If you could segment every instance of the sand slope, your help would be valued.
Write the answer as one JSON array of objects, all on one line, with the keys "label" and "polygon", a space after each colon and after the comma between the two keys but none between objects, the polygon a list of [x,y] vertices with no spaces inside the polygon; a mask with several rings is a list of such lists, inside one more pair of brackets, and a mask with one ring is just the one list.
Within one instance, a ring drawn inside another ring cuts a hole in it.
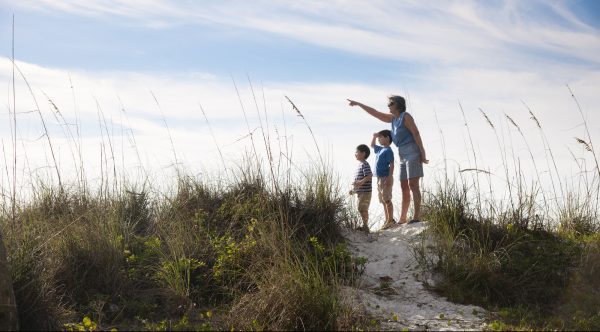
[{"label": "sand slope", "polygon": [[485,310],[476,306],[455,304],[426,289],[420,280],[424,280],[425,276],[418,266],[412,254],[411,245],[416,245],[420,241],[418,235],[426,228],[427,222],[408,225],[401,225],[393,229],[365,234],[359,231],[345,230],[344,234],[352,251],[355,255],[367,258],[365,269],[358,290],[353,291],[355,296],[368,314],[378,319],[381,323],[380,329],[391,330],[401,330],[406,328],[412,330],[482,330],[485,325]]}]

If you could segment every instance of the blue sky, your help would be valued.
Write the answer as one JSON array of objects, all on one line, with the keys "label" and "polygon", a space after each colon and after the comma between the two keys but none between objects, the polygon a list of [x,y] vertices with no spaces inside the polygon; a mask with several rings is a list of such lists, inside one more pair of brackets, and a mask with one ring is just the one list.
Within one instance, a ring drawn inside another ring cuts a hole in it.
[{"label": "blue sky", "polygon": [[[349,52],[315,44],[275,33],[224,24],[212,24],[201,21],[181,22],[175,20],[162,27],[150,27],[143,17],[130,17],[118,15],[105,15],[98,13],[87,13],[80,15],[54,10],[49,6],[44,10],[15,8],[17,55],[24,61],[47,66],[71,69],[137,71],[151,73],[202,71],[225,77],[233,74],[244,73],[271,81],[321,81],[325,78],[331,81],[395,80],[394,72],[403,72],[416,66],[400,59],[391,59],[385,56],[365,56],[359,52]],[[8,29],[2,36],[3,54],[11,55],[10,12],[6,11],[3,15],[4,27]]]},{"label": "blue sky", "polygon": [[[267,134],[279,144],[286,139],[294,148],[297,163],[310,162],[314,144],[304,123],[291,110],[284,96],[289,96],[303,112],[325,154],[343,177],[352,172],[354,146],[370,140],[371,134],[385,126],[346,104],[345,98],[356,99],[384,111],[387,94],[404,94],[423,136],[431,163],[427,168],[432,180],[451,158],[455,171],[476,166],[465,146],[467,135],[460,104],[470,125],[480,159],[490,162],[481,166],[501,176],[498,144],[481,114],[480,108],[496,123],[503,140],[515,142],[509,147],[525,160],[530,158],[525,146],[519,146],[519,134],[507,123],[505,114],[514,118],[528,136],[539,164],[544,164],[544,149],[524,103],[536,113],[561,158],[563,168],[577,171],[571,152],[584,156],[572,137],[599,142],[600,70],[600,1],[383,1],[247,1],[87,0],[33,0],[0,1],[0,79],[4,86],[0,97],[7,115],[15,106],[20,113],[39,107],[48,121],[57,146],[62,147],[61,165],[67,170],[70,146],[65,127],[54,117],[47,96],[60,108],[67,121],[80,124],[89,152],[89,174],[98,168],[97,151],[103,140],[97,122],[99,108],[104,112],[113,136],[122,141],[122,155],[132,156],[128,131],[134,133],[144,163],[161,168],[171,167],[173,155],[165,126],[166,121],[182,161],[194,172],[205,172],[219,158],[215,144],[222,145],[227,160],[235,164],[249,148],[248,132],[264,124],[261,112],[270,120]],[[28,158],[48,166],[48,147],[36,139],[40,137],[40,121],[27,113],[19,114],[18,134],[22,145],[32,152]],[[33,97],[19,74],[15,81],[16,103],[12,96],[11,42],[13,14],[15,19],[15,55],[17,64],[32,87]],[[577,95],[593,136],[587,138],[578,109],[568,90],[567,83]],[[6,150],[12,144],[9,123],[0,128]],[[213,127],[212,135],[198,105],[202,105]],[[159,110],[151,93],[159,99]]]},{"label": "blue sky", "polygon": [[[4,55],[11,55],[11,15],[15,15],[17,56],[23,61],[50,67],[70,69],[157,72],[177,72],[200,71],[222,76],[243,72],[271,81],[326,81],[388,82],[397,78],[397,73],[421,73],[432,67],[449,65],[479,64],[484,67],[515,66],[501,56],[530,60],[525,65],[568,62],[598,68],[598,62],[593,55],[562,48],[558,43],[569,44],[569,34],[579,37],[596,32],[600,26],[600,6],[597,1],[541,1],[429,2],[425,5],[415,2],[328,2],[304,1],[291,5],[267,1],[249,3],[240,1],[209,2],[195,1],[3,1],[0,43]],[[543,30],[561,32],[564,36],[547,36]],[[369,42],[371,37],[382,39]],[[391,43],[388,51],[385,42]],[[531,36],[521,35],[529,31]]]},{"label": "blue sky", "polygon": [[[25,61],[53,67],[76,68],[88,70],[118,70],[152,72],[170,72],[203,71],[225,76],[231,73],[245,72],[271,80],[320,80],[326,75],[334,80],[359,79],[364,75],[386,75],[380,69],[382,65],[393,68],[401,68],[402,62],[381,58],[377,63],[366,61],[364,56],[311,45],[305,42],[287,38],[279,35],[238,28],[197,24],[175,25],[159,29],[124,23],[119,19],[100,17],[75,17],[63,13],[51,14],[33,12],[30,16],[17,14],[17,51]],[[7,55],[10,51],[10,35],[4,34],[3,44]],[[362,66],[360,73],[347,69]]]}]

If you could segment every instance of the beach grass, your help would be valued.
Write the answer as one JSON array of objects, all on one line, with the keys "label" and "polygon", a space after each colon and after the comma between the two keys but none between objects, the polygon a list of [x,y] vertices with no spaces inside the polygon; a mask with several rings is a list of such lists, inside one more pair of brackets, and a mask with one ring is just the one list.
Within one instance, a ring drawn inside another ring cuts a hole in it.
[{"label": "beach grass", "polygon": [[[320,330],[369,328],[364,317],[353,317],[340,298],[340,286],[355,286],[365,262],[352,256],[339,230],[356,222],[355,211],[349,211],[339,181],[321,152],[309,123],[295,103],[286,96],[292,111],[306,124],[315,145],[314,166],[298,171],[286,140],[284,150],[274,151],[267,114],[263,115],[252,89],[261,137],[255,141],[244,103],[239,99],[252,147],[241,164],[230,168],[219,149],[223,173],[210,178],[189,174],[179,160],[173,137],[169,134],[174,170],[169,187],[154,182],[148,171],[141,169],[142,181],[132,181],[115,164],[121,159],[99,102],[97,109],[101,140],[100,180],[93,184],[86,182],[79,127],[73,131],[58,108],[47,95],[68,142],[76,172],[74,180],[66,178],[55,161],[53,144],[38,106],[38,111],[50,152],[48,178],[33,178],[30,193],[17,200],[17,155],[27,157],[27,150],[17,154],[18,140],[13,136],[13,156],[5,157],[7,184],[3,183],[0,221],[18,309],[21,330],[83,329],[212,330],[216,329],[269,330]],[[526,145],[537,176],[528,179],[520,170],[520,160],[508,150],[486,112],[479,110],[496,137],[506,188],[493,188],[488,167],[477,153],[464,110],[458,104],[468,131],[470,146],[465,147],[475,163],[453,175],[446,165],[443,179],[423,190],[423,219],[428,222],[427,243],[415,248],[415,256],[424,269],[438,276],[438,282],[429,286],[452,301],[482,305],[492,313],[489,329],[600,329],[599,283],[600,259],[599,215],[600,175],[596,154],[582,110],[576,103],[587,133],[575,140],[595,167],[590,171],[572,155],[581,172],[568,182],[559,174],[554,153],[534,112],[525,105],[541,136],[552,190],[541,190],[540,163],[536,163],[526,133],[512,117],[505,115],[506,126],[513,126]],[[169,128],[157,97],[152,94],[166,128]],[[141,162],[132,130],[128,135]],[[199,107],[209,127],[210,120]]]},{"label": "beach grass", "polygon": [[[583,145],[585,155],[572,158],[581,171],[568,182],[562,179],[568,178],[558,172],[554,155],[541,125],[531,109],[525,105],[542,138],[551,186],[549,191],[541,190],[538,165],[536,169],[537,178],[525,178],[519,167],[521,161],[503,145],[496,131],[498,124],[494,125],[484,111],[479,110],[496,136],[506,182],[505,188],[492,188],[484,195],[482,188],[490,176],[481,165],[473,165],[472,177],[446,177],[425,191],[423,214],[429,225],[422,244],[415,249],[415,254],[422,267],[431,273],[438,275],[438,282],[428,286],[453,301],[480,305],[492,312],[490,330],[528,330],[532,329],[571,330],[599,330],[600,306],[598,302],[598,238],[600,223],[598,206],[600,182],[597,159],[582,111],[578,108],[586,129],[584,139],[576,138],[573,143]],[[526,136],[514,119],[505,114],[507,125],[515,127],[525,143]],[[581,159],[588,159],[595,168],[591,170],[584,169]],[[500,189],[507,191],[500,199],[492,197]],[[532,146],[526,145],[533,162]],[[475,147],[471,145],[471,153],[476,156]]]},{"label": "beach grass", "polygon": [[[167,131],[174,161],[172,179],[168,184],[154,183],[148,172],[141,167],[141,181],[129,179],[127,170],[120,170],[116,163],[126,157],[117,155],[116,142],[100,103],[96,101],[101,140],[100,179],[92,184],[86,181],[79,126],[67,123],[60,108],[46,95],[70,148],[76,172],[74,180],[66,178],[52,155],[54,176],[32,178],[28,193],[17,192],[17,169],[11,179],[7,163],[8,185],[2,187],[3,199],[0,220],[19,316],[19,327],[26,330],[135,329],[162,330],[297,329],[328,330],[351,325],[352,318],[339,300],[338,286],[355,284],[361,271],[344,242],[339,229],[348,222],[349,215],[337,179],[326,166],[323,156],[318,153],[319,164],[301,171],[299,176],[291,176],[291,167],[297,168],[288,150],[280,151],[287,163],[274,163],[266,113],[260,124],[263,146],[252,138],[252,150],[239,165],[227,165],[220,152],[223,173],[213,177],[188,174],[178,158],[176,146],[157,96],[151,93]],[[19,143],[15,137],[13,144],[14,166],[27,164],[16,157],[26,155],[28,151],[18,151]],[[126,133],[141,162],[133,130]],[[47,146],[54,145],[43,121]],[[303,113],[288,98],[296,115]],[[253,130],[248,126],[248,136],[253,138]],[[210,126],[209,120],[201,107],[206,122]],[[313,136],[306,119],[301,117]],[[256,111],[261,116],[255,96]]]},{"label": "beach grass", "polygon": [[[211,187],[189,176],[179,180],[175,194],[151,200],[146,193],[123,189],[122,195],[111,194],[99,196],[63,190],[47,190],[26,205],[18,206],[14,221],[9,214],[0,218],[8,253],[22,329],[61,329],[65,323],[76,322],[87,316],[101,328],[131,328],[132,322],[179,322],[185,317],[189,328],[206,324],[218,329],[335,329],[341,309],[337,295],[337,285],[353,284],[358,274],[355,262],[343,243],[339,230],[345,213],[343,202],[326,177],[315,175],[316,182],[278,192],[269,191],[261,176],[250,170],[233,182]],[[204,313],[208,310],[215,312],[210,318]]]}]

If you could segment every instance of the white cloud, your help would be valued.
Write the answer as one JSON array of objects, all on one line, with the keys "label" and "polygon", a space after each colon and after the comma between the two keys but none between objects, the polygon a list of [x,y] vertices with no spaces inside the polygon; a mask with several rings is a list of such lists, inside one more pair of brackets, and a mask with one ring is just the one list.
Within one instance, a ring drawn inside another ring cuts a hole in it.
[{"label": "white cloud", "polygon": [[[429,63],[442,63],[454,65],[476,64],[487,66],[519,66],[523,68],[541,61],[548,62],[556,56],[567,56],[586,61],[597,65],[599,61],[596,55],[600,53],[600,36],[597,31],[581,22],[560,3],[506,1],[503,5],[469,1],[439,2],[402,2],[376,1],[372,2],[352,1],[325,2],[305,1],[286,3],[267,1],[254,2],[238,1],[206,2],[189,2],[158,0],[137,1],[107,0],[87,1],[20,1],[18,6],[48,10],[57,10],[79,15],[89,15],[130,20],[155,27],[174,25],[185,23],[229,26],[245,29],[253,29],[278,34],[312,44],[371,56]],[[529,55],[532,51],[546,56],[531,60]],[[554,17],[546,18],[537,12],[552,12]],[[556,18],[561,18],[563,24],[555,23]]]},{"label": "white cloud", "polygon": [[[178,155],[186,157],[185,163],[192,166],[202,164],[206,153],[213,158],[220,157],[198,104],[202,104],[218,143],[231,157],[250,147],[248,138],[238,140],[262,125],[273,139],[275,135],[293,137],[297,158],[304,158],[305,150],[314,152],[314,144],[306,125],[310,125],[321,148],[336,160],[342,173],[348,173],[353,164],[353,148],[360,143],[368,143],[371,133],[386,127],[356,108],[349,108],[345,98],[357,99],[385,112],[386,95],[397,93],[408,95],[411,109],[420,128],[433,164],[440,164],[442,155],[436,115],[443,130],[449,155],[464,168],[470,167],[464,145],[466,133],[458,102],[461,102],[479,149],[498,145],[478,109],[482,108],[499,129],[502,122],[508,128],[504,113],[512,117],[535,140],[538,134],[522,101],[532,108],[550,139],[561,149],[565,146],[575,147],[573,136],[584,138],[578,111],[564,83],[559,80],[549,80],[537,73],[476,69],[449,70],[438,73],[431,86],[417,88],[382,85],[333,84],[273,83],[262,88],[253,82],[257,105],[247,82],[237,81],[247,118],[247,125],[232,82],[211,77],[208,81],[126,73],[74,73],[19,63],[29,80],[53,138],[58,141],[63,136],[63,151],[68,151],[68,141],[65,137],[64,128],[52,115],[53,109],[41,92],[46,92],[69,122],[75,122],[74,97],[79,121],[84,136],[97,145],[100,139],[97,100],[107,121],[108,131],[118,138],[121,134],[120,124],[127,128],[126,135],[132,131],[137,139],[138,149],[162,166],[173,163],[173,150],[164,120],[168,125]],[[568,82],[582,105],[590,125],[600,120],[595,108],[600,102],[596,92],[600,82],[600,72],[579,72],[579,79]],[[44,133],[36,114],[19,115],[19,130],[24,140],[33,144],[46,144],[44,140],[32,141]],[[17,107],[20,112],[36,109],[27,89],[21,82],[17,87]],[[6,83],[11,75],[9,61],[0,61],[0,76]],[[305,117],[306,122],[294,113],[284,96],[290,97]],[[9,123],[4,121],[2,129],[5,145],[9,143]],[[264,151],[261,133],[259,128],[254,135],[254,143]],[[157,96],[165,118],[160,113],[149,90]],[[5,95],[2,99],[6,107],[12,107],[12,100]],[[74,91],[69,87],[69,75],[74,85]],[[489,167],[494,168],[498,163],[491,162]]]},{"label": "white cloud", "polygon": [[[221,167],[218,144],[228,164],[234,164],[251,148],[248,130],[254,130],[254,143],[264,156],[263,140],[259,126],[268,127],[273,148],[289,143],[297,163],[310,163],[305,154],[316,153],[313,140],[303,120],[294,114],[284,96],[289,96],[300,109],[314,132],[318,144],[342,176],[350,177],[355,163],[353,154],[356,144],[368,143],[372,132],[386,127],[358,109],[347,106],[346,98],[356,99],[384,111],[387,95],[394,93],[408,95],[412,112],[421,131],[431,164],[427,168],[426,182],[441,174],[445,156],[451,160],[452,170],[477,167],[488,169],[503,178],[502,148],[521,161],[525,173],[531,173],[531,152],[537,160],[538,167],[547,168],[539,132],[522,102],[530,106],[540,121],[562,170],[568,175],[575,166],[568,148],[589,159],[573,137],[586,139],[578,109],[565,84],[572,88],[581,104],[591,130],[591,142],[600,142],[599,132],[593,125],[600,122],[599,104],[600,72],[591,68],[597,67],[600,43],[597,31],[581,23],[562,6],[553,4],[546,6],[577,29],[560,27],[538,17],[523,16],[521,2],[508,2],[503,6],[488,9],[477,2],[401,2],[297,2],[287,4],[264,1],[260,3],[231,1],[215,3],[157,1],[140,2],[120,1],[56,1],[34,2],[37,8],[63,11],[79,15],[118,16],[154,26],[185,23],[216,24],[275,33],[316,45],[357,53],[428,64],[429,70],[413,74],[420,83],[406,82],[371,85],[321,82],[311,83],[270,82],[264,86],[253,81],[256,103],[246,77],[235,77],[248,124],[230,78],[218,77],[210,73],[175,74],[143,74],[131,72],[90,72],[47,68],[33,64],[18,62],[32,87],[61,155],[62,165],[68,165],[70,143],[52,115],[52,107],[41,92],[46,93],[71,122],[78,116],[85,136],[84,143],[91,174],[98,171],[101,142],[96,99],[109,122],[108,131],[113,132],[115,141],[125,142],[117,153],[129,166],[138,163],[136,154],[140,152],[143,165],[159,173],[173,163],[173,148],[161,114],[151,94],[155,94],[164,113],[178,158],[194,172]],[[34,115],[19,115],[19,133],[29,151],[30,162],[46,167],[49,163],[47,145],[44,140],[31,141],[44,133]],[[17,109],[22,112],[36,109],[27,89],[18,78]],[[11,82],[11,61],[1,59],[0,64],[0,81]],[[462,105],[480,164],[474,163],[459,101]],[[5,121],[0,128],[7,155],[11,156],[9,123]],[[483,109],[496,126],[501,145],[479,112]],[[136,146],[131,146],[130,136],[120,137],[119,123],[135,133]],[[504,114],[511,116],[522,129],[532,152]],[[8,108],[12,107],[11,93],[0,95],[0,101]],[[214,140],[199,108],[201,103],[215,135]],[[570,62],[550,61],[559,56],[570,56]],[[19,1],[19,6],[34,5],[32,1]],[[550,54],[531,57],[528,52]]]}]

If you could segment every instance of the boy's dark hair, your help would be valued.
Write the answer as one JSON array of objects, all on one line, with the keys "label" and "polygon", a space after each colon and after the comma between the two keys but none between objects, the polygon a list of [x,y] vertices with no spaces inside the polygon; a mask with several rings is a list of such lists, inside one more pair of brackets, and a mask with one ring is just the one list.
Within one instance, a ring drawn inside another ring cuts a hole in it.
[{"label": "boy's dark hair", "polygon": [[367,159],[368,158],[370,154],[370,150],[368,146],[364,144],[361,144],[357,146],[356,150],[365,153],[365,159]]},{"label": "boy's dark hair", "polygon": [[387,130],[383,130],[379,131],[379,135],[386,137],[390,140],[391,143],[392,139],[391,131],[386,129]]}]

